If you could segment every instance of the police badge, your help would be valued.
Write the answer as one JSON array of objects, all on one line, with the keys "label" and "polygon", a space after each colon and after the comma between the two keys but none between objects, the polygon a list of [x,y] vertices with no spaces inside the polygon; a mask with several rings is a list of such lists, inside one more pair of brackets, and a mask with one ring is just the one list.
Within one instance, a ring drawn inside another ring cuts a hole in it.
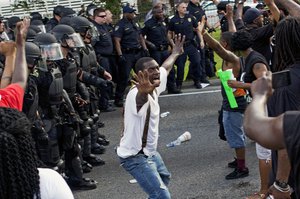
[{"label": "police badge", "polygon": [[116,32],[119,28],[119,26],[116,26],[115,29]]},{"label": "police badge", "polygon": [[188,18],[188,22],[191,22],[191,18]]}]

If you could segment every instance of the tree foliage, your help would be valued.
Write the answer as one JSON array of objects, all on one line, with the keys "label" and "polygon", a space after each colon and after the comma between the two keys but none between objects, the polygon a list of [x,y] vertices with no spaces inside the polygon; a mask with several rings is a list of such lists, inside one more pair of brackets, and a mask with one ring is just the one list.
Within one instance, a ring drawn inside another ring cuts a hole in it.
[{"label": "tree foliage", "polygon": [[121,12],[121,0],[93,0],[93,3],[97,5],[100,5],[106,8],[107,9],[109,9],[114,15],[115,16],[119,16]]}]

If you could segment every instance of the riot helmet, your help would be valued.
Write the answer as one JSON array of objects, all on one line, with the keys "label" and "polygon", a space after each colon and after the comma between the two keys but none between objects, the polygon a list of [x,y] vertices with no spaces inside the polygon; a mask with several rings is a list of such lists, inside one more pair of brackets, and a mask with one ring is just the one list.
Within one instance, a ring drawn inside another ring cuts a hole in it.
[{"label": "riot helmet", "polygon": [[75,32],[73,28],[70,26],[62,24],[59,24],[52,29],[51,32],[62,46],[63,47],[75,48],[84,47],[84,44],[79,34]]},{"label": "riot helmet", "polygon": [[46,29],[45,26],[41,20],[34,19],[36,20],[31,21],[31,25],[35,25],[39,28],[41,32],[46,33]]},{"label": "riot helmet", "polygon": [[73,17],[70,22],[70,26],[72,26],[76,32],[80,33],[80,34],[84,39],[87,38],[91,40],[96,40],[96,42],[99,38],[99,33],[96,27],[87,19],[85,17],[77,16],[78,17]]},{"label": "riot helmet", "polygon": [[26,41],[30,42],[34,42],[33,41],[35,38],[37,34],[35,30],[33,28],[29,27],[26,35]]},{"label": "riot helmet", "polygon": [[59,60],[63,59],[63,56],[60,43],[58,43],[57,39],[52,34],[48,33],[39,33],[35,38],[33,42],[40,47],[41,52],[41,56],[44,60],[51,61]]},{"label": "riot helmet", "polygon": [[28,67],[28,68],[32,68],[38,64],[38,62],[41,58],[41,53],[40,49],[35,43],[31,42],[26,42],[25,45],[26,59]]}]

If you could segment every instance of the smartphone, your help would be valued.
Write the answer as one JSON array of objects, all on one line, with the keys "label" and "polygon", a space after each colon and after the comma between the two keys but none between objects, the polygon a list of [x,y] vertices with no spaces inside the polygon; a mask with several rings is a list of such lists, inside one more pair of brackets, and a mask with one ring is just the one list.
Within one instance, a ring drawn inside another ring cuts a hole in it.
[{"label": "smartphone", "polygon": [[288,70],[284,70],[282,71],[277,72],[273,73],[272,74],[272,85],[273,89],[275,89],[287,86],[291,84],[291,82],[290,71]]}]

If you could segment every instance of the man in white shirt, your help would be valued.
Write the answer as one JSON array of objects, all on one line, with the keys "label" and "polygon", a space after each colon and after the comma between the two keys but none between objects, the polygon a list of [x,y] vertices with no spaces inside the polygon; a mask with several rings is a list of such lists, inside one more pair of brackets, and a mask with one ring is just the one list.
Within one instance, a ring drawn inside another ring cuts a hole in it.
[{"label": "man in white shirt", "polygon": [[167,187],[170,179],[170,174],[165,165],[160,155],[157,151],[159,117],[160,109],[158,102],[158,96],[166,89],[167,77],[168,74],[172,68],[177,57],[182,53],[183,45],[185,38],[180,36],[175,36],[175,44],[173,47],[172,53],[160,68],[154,59],[149,57],[145,57],[138,60],[135,66],[137,75],[134,75],[134,81],[135,86],[131,88],[126,98],[124,117],[124,128],[123,133],[117,153],[120,158],[121,164],[137,181],[150,198],[171,198],[169,191]]}]

